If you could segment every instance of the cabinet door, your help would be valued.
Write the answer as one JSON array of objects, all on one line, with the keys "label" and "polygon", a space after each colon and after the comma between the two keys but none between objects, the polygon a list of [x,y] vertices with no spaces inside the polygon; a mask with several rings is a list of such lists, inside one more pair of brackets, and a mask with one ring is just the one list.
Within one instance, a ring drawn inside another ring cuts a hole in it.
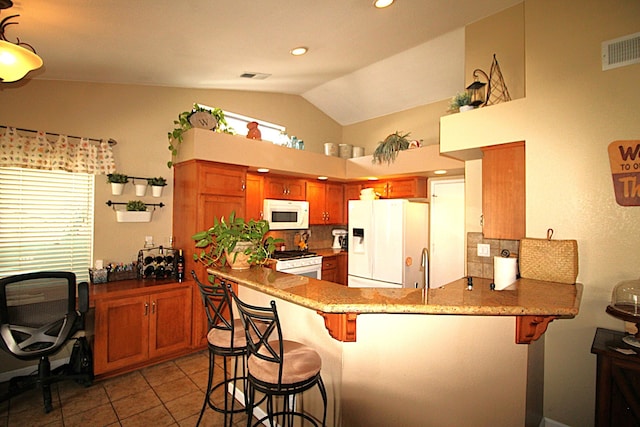
[{"label": "cabinet door", "polygon": [[325,218],[326,224],[345,224],[344,220],[345,216],[344,211],[344,188],[343,184],[333,183],[326,183],[325,188],[325,209],[326,213]]},{"label": "cabinet door", "polygon": [[273,176],[265,178],[265,198],[276,199],[295,200],[299,200],[303,201],[306,200],[306,181],[302,179],[298,179],[278,176]]},{"label": "cabinet door", "polygon": [[518,240],[525,237],[526,230],[525,207],[525,142],[507,144],[483,148],[482,176],[483,218],[483,234],[485,238]]},{"label": "cabinet door", "polygon": [[336,283],[343,284],[341,285],[347,286],[348,280],[348,256],[347,252],[341,252],[337,257],[338,263],[337,261],[336,278]]},{"label": "cabinet door", "polygon": [[395,180],[389,181],[387,186],[388,196],[390,198],[427,198],[427,182],[426,178],[415,177],[415,178]]},{"label": "cabinet door", "polygon": [[133,297],[123,297],[96,301],[95,316],[94,369],[96,375],[109,371],[123,368],[146,361],[149,356],[149,349],[148,342],[150,309],[148,295]]},{"label": "cabinet door", "polygon": [[173,290],[152,294],[150,300],[149,349],[149,356],[153,358],[173,353],[191,347],[191,325],[192,314],[191,307],[191,288],[182,288]]},{"label": "cabinet door", "polygon": [[324,256],[322,262],[322,280],[333,282],[336,282],[337,276],[337,256],[330,256],[328,257]]},{"label": "cabinet door", "polygon": [[220,164],[209,162],[198,162],[198,180],[199,192],[204,193],[244,197],[246,185],[246,168],[237,166]]},{"label": "cabinet door", "polygon": [[264,182],[264,178],[260,175],[248,173],[246,177],[246,196],[245,217],[248,219],[252,219],[259,220],[263,219]]},{"label": "cabinet door", "polygon": [[307,181],[307,185],[306,189],[307,199],[309,202],[309,225],[324,225],[326,217],[325,202],[325,183],[314,182],[312,181]]}]

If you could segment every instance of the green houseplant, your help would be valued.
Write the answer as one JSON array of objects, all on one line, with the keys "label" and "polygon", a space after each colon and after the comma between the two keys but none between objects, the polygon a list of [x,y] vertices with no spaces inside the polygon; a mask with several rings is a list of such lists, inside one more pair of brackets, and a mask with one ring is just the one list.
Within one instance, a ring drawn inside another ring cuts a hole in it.
[{"label": "green houseplant", "polygon": [[380,142],[373,154],[372,163],[382,164],[384,161],[388,164],[396,160],[399,150],[405,150],[409,148],[409,140],[407,139],[410,133],[403,134],[397,131],[387,136],[384,141]]},{"label": "green houseplant", "polygon": [[162,195],[163,187],[167,185],[167,182],[165,178],[161,177],[156,177],[152,178],[148,178],[147,180],[148,184],[152,187],[152,193],[153,197],[161,197]]},{"label": "green houseplant", "polygon": [[[195,118],[200,117],[199,122],[205,122],[210,123],[205,127],[212,126],[209,128],[216,132],[232,134],[236,133],[229,127],[224,115],[224,111],[219,108],[207,108],[203,107],[198,104],[194,104],[192,110],[183,112],[178,115],[178,120],[174,120],[175,129],[168,133],[169,146],[168,147],[172,154],[172,159],[177,155],[179,144],[183,142],[183,133],[194,127]],[[170,168],[174,165],[172,160],[166,164]],[[202,114],[205,114],[204,121]]]},{"label": "green houseplant", "polygon": [[465,111],[468,109],[473,109],[473,106],[471,106],[471,96],[469,92],[465,91],[456,94],[451,100],[449,106],[449,112],[454,112]]},{"label": "green houseplant", "polygon": [[132,200],[127,202],[126,209],[128,211],[146,211],[147,207],[145,203],[140,200]]},{"label": "green houseplant", "polygon": [[118,173],[107,174],[107,182],[111,184],[112,195],[121,195],[123,192],[124,186],[129,180],[127,175]]},{"label": "green houseplant", "polygon": [[276,245],[284,240],[266,236],[270,226],[266,220],[252,220],[246,221],[242,218],[236,217],[233,211],[226,220],[224,217],[214,219],[214,226],[191,236],[196,242],[195,247],[203,250],[199,253],[194,253],[194,260],[202,262],[208,265],[219,264],[224,266],[228,262],[232,269],[247,269],[253,264],[264,264],[275,249]]}]

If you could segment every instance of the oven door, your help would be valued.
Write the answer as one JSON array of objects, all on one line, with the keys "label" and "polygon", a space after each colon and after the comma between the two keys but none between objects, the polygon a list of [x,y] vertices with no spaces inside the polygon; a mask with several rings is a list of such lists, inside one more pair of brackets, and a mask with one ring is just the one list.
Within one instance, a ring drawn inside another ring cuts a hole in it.
[{"label": "oven door", "polygon": [[276,270],[291,274],[300,275],[316,279],[321,279],[322,263],[317,265],[312,265],[296,267],[281,269],[276,264]]}]

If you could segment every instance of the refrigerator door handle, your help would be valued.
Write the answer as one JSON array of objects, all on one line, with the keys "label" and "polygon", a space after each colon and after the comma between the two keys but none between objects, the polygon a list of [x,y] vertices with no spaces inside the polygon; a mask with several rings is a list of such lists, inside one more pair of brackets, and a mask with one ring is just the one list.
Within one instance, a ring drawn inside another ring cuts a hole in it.
[{"label": "refrigerator door handle", "polygon": [[422,253],[421,267],[422,267],[424,274],[424,288],[427,289],[429,288],[429,252],[427,248],[423,248]]}]

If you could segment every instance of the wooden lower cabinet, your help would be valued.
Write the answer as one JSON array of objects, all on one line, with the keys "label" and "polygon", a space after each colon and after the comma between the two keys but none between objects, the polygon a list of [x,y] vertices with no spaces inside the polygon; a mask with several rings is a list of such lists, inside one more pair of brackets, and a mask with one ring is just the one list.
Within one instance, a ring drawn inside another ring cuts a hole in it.
[{"label": "wooden lower cabinet", "polygon": [[346,252],[342,252],[337,254],[328,256],[323,256],[322,265],[322,280],[328,281],[344,285],[347,285],[348,256]]},{"label": "wooden lower cabinet", "polygon": [[105,297],[95,302],[94,374],[99,375],[114,371],[134,369],[175,354],[188,351],[191,347],[192,309],[192,292],[191,285],[185,285],[180,287],[135,295]]}]

